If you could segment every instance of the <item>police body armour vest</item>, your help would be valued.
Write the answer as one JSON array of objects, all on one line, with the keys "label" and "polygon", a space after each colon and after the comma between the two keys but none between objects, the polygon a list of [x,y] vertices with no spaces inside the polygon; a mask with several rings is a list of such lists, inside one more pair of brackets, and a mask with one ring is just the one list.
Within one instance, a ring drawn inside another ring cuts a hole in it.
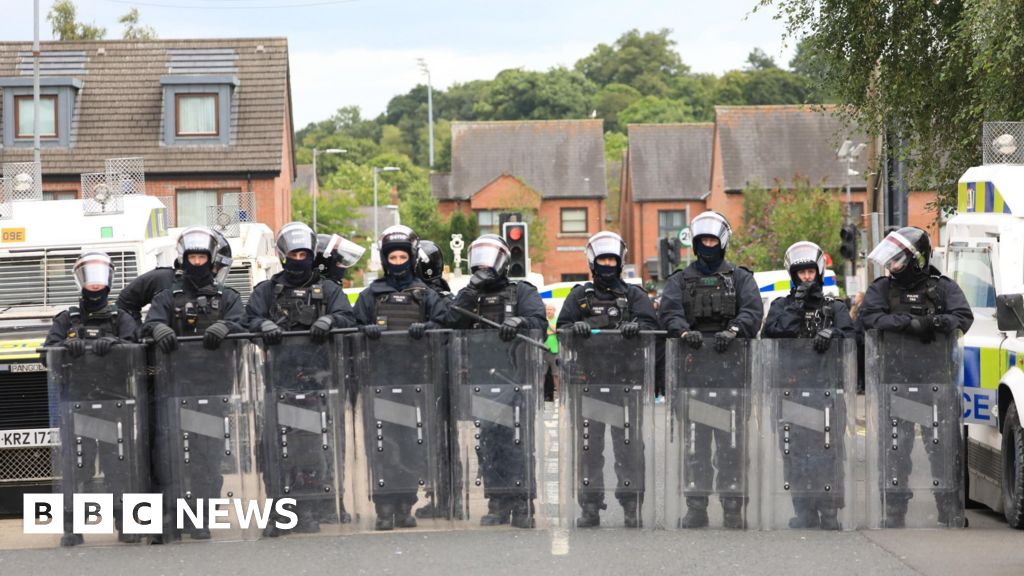
[{"label": "police body armour vest", "polygon": [[71,324],[67,337],[70,338],[95,339],[110,336],[117,337],[117,319],[118,311],[115,306],[108,304],[104,309],[94,312],[84,312],[77,306],[69,307],[69,316]]},{"label": "police body armour vest", "polygon": [[175,311],[176,331],[177,335],[192,335],[201,333],[212,324],[220,320],[222,297],[223,292],[210,285],[199,290],[198,294],[187,294],[180,280],[175,282],[172,293]]},{"label": "police body armour vest", "polygon": [[718,331],[726,329],[729,323],[738,313],[738,302],[733,269],[711,275],[684,278],[683,295],[683,305],[688,323],[692,329],[700,331]]},{"label": "police body armour vest", "polygon": [[832,328],[835,323],[833,303],[834,305],[834,299],[830,297],[824,297],[820,306],[809,309],[805,307],[798,337],[803,338],[810,338],[815,336],[820,330]]},{"label": "police body armour vest", "polygon": [[932,276],[911,290],[898,285],[890,280],[889,289],[890,314],[908,314],[914,316],[926,316],[944,312],[943,300],[938,290],[938,277]]},{"label": "police body armour vest", "polygon": [[407,330],[412,323],[425,322],[426,314],[424,307],[425,301],[422,287],[418,288],[410,288],[400,291],[380,294],[375,297],[376,311],[376,324],[385,330]]},{"label": "police body armour vest", "polygon": [[608,293],[598,294],[592,283],[588,282],[584,287],[585,296],[579,304],[584,318],[591,327],[598,329],[617,329],[622,323],[632,321],[633,316],[626,296],[617,297]]},{"label": "police body armour vest", "polygon": [[[478,297],[476,311],[477,314],[493,322],[502,323],[505,318],[517,316],[517,291],[515,282],[510,282],[507,286],[499,291],[486,294],[482,294]],[[475,323],[473,328],[478,328],[482,326],[480,323]]]},{"label": "police body armour vest", "polygon": [[275,303],[272,312],[274,322],[286,330],[307,330],[322,315],[325,307],[322,283],[318,282],[309,286],[298,288],[291,288],[278,284],[274,284],[275,296]]}]

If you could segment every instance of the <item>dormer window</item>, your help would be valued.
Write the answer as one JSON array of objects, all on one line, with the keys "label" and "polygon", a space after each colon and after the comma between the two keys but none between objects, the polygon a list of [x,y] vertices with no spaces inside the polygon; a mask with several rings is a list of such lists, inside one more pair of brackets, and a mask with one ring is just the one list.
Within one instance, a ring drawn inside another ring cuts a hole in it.
[{"label": "dormer window", "polygon": [[173,146],[226,146],[230,144],[232,104],[233,93],[239,82],[234,76],[222,75],[165,75],[160,78],[164,94],[163,144]]},{"label": "dormer window", "polygon": [[[15,138],[33,138],[34,110],[35,112],[34,97],[29,95],[14,96],[15,110]],[[58,130],[57,105],[58,95],[41,95],[39,103],[40,118],[39,123],[40,138],[58,138]]]},{"label": "dormer window", "polygon": [[176,94],[176,137],[204,136],[209,137],[217,137],[219,133],[219,121],[218,117],[219,103],[219,95],[215,93],[199,93],[195,94]]}]

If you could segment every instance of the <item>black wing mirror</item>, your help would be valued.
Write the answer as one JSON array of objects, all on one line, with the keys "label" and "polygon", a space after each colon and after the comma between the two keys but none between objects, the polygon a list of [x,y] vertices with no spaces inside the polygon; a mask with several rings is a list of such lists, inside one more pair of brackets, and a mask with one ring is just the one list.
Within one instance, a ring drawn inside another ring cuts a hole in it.
[{"label": "black wing mirror", "polygon": [[1000,331],[1007,332],[1020,332],[1024,331],[1024,294],[1006,294],[997,296],[996,301],[996,312],[997,326]]}]

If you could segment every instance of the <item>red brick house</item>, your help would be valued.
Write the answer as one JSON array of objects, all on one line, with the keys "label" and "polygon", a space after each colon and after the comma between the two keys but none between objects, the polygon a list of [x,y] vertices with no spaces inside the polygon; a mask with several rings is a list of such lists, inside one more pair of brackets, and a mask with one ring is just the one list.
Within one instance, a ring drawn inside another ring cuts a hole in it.
[{"label": "red brick house", "polygon": [[705,205],[709,192],[713,128],[712,123],[692,123],[688,124],[633,124],[628,126],[629,145],[626,152],[621,181],[622,198],[619,211],[620,231],[628,246],[627,263],[635,264],[638,275],[650,278],[647,261],[657,263],[659,238],[673,236],[697,214],[705,210]]},{"label": "red brick house", "polygon": [[[547,283],[584,280],[590,276],[583,250],[589,236],[604,228],[606,190],[603,130],[603,120],[558,120],[554,121],[458,122],[452,123],[452,170],[450,174],[434,174],[431,178],[432,193],[438,200],[440,213],[447,217],[457,210],[467,215],[475,212],[482,232],[500,233],[499,218],[502,213],[521,212],[530,223],[530,245],[531,271],[543,274]],[[543,242],[535,240],[542,230]]]},{"label": "red brick house", "polygon": [[[291,219],[291,183],[295,172],[287,39],[281,38],[64,42],[42,42],[40,125],[43,197],[60,198],[80,196],[80,174],[103,171],[105,158],[138,157],[144,158],[147,194],[163,197],[173,213],[171,225],[205,224],[207,206],[246,201],[255,202],[255,219],[275,229]],[[3,41],[0,45],[0,137],[0,163],[32,161],[32,70],[31,43]]]}]

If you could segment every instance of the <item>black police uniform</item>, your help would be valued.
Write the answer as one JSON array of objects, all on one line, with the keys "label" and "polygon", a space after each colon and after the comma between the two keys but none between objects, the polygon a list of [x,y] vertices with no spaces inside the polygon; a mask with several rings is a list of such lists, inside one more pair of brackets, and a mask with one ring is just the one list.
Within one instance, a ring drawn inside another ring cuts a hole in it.
[{"label": "black police uniform", "polygon": [[[573,287],[563,303],[556,325],[558,329],[569,328],[577,321],[585,321],[594,329],[616,330],[624,322],[636,322],[642,330],[656,330],[658,326],[656,313],[646,292],[638,286],[622,283],[618,289],[606,289],[591,282]],[[611,431],[616,473],[619,479],[615,496],[628,515],[635,514],[644,497],[643,491],[645,466],[643,456],[644,447],[640,445],[640,461],[632,457],[637,445],[629,445],[623,428],[613,427]],[[604,505],[604,458],[605,422],[591,421],[588,427],[590,438],[589,450],[579,453],[580,478],[589,478],[590,491],[580,492],[579,502],[586,513],[593,514]],[[644,429],[640,414],[636,414],[635,429]]]},{"label": "black police uniform", "polygon": [[[836,485],[830,485],[827,493],[817,481],[839,467],[843,453],[844,434],[832,434],[829,450],[824,453],[821,448],[826,444],[824,432],[817,432],[801,426],[792,426],[788,435],[788,452],[783,452],[783,475],[785,482],[794,487],[793,502],[796,517],[789,522],[791,528],[811,528],[819,526],[830,529],[839,529],[836,510],[845,506],[842,476],[835,478]],[[832,339],[845,338],[856,338],[856,330],[844,301],[823,295],[821,283],[814,283],[805,298],[797,299],[794,288],[789,295],[772,302],[762,333],[763,338],[796,338],[807,339],[807,354],[813,354],[812,341],[823,330],[832,330]],[[827,405],[835,407],[835,421],[844,423],[846,406],[844,398],[823,395],[798,399],[800,404],[824,411]],[[797,383],[806,387],[814,386],[814,382]],[[780,450],[784,450],[782,444],[783,434],[779,433]],[[817,496],[807,495],[820,490]]]},{"label": "black police uniform", "polygon": [[[859,318],[863,323],[864,329],[908,333],[914,330],[913,320],[930,316],[938,319],[952,331],[959,330],[966,333],[973,323],[974,316],[966,297],[958,285],[951,279],[943,275],[933,266],[929,265],[925,276],[908,288],[890,277],[880,277],[870,285],[863,299]],[[898,451],[899,458],[892,458],[895,469],[891,471],[895,476],[898,486],[907,487],[907,491],[898,491],[888,487],[886,502],[887,516],[901,519],[905,515],[911,494],[907,482],[912,469],[911,451]],[[933,476],[940,478],[943,466],[942,445],[926,442],[925,446]],[[912,421],[900,420],[898,426],[899,438],[913,438],[917,426]],[[948,495],[935,492],[940,516],[948,509],[947,502],[940,501]],[[950,413],[946,415],[940,415],[940,419],[959,419],[959,414]],[[959,406],[946,406],[952,410],[958,410]],[[927,340],[928,333],[918,335]],[[925,326],[925,330],[932,331],[932,326]]]},{"label": "black police uniform", "polygon": [[[670,275],[663,291],[659,309],[659,321],[672,337],[694,330],[712,338],[718,331],[733,330],[739,338],[753,339],[757,337],[763,319],[763,304],[752,272],[724,261],[710,274],[701,271],[699,259],[683,270]],[[744,448],[740,439],[732,448],[728,432],[697,424],[694,428],[695,438],[684,441],[694,449],[686,451],[686,468],[689,477],[684,480],[689,486],[710,487],[717,471],[716,491],[723,492],[742,485],[745,463],[742,459]],[[698,510],[707,508],[707,494],[702,491],[687,491],[687,507]],[[731,399],[720,395],[704,400],[727,409],[733,408]],[[742,504],[733,497],[722,496],[723,505],[736,512]],[[712,436],[716,446],[713,456],[711,446]],[[673,410],[678,414],[682,406],[673,406]]]},{"label": "black police uniform", "polygon": [[151,303],[154,297],[159,293],[172,287],[176,276],[180,277],[181,272],[169,267],[158,267],[137,277],[128,284],[119,294],[115,306],[129,314],[141,325],[142,321],[142,308]]},{"label": "black police uniform", "polygon": [[[504,518],[511,511],[516,523],[516,517],[524,520],[529,518],[528,508],[532,507],[532,501],[536,496],[536,487],[533,482],[528,486],[515,486],[515,479],[531,476],[523,465],[532,467],[535,456],[533,446],[516,445],[512,430],[487,420],[481,422],[478,457],[484,486],[484,496],[488,499],[489,515]],[[525,320],[519,330],[540,331],[548,326],[544,303],[535,287],[527,281],[512,281],[502,278],[493,285],[479,290],[469,286],[460,290],[452,305],[471,311],[500,325],[508,317],[520,317]],[[491,327],[458,312],[452,308],[446,325],[454,329],[491,329]],[[525,406],[527,414],[524,420],[533,424],[535,406]],[[534,432],[531,428],[525,436],[532,438]],[[462,464],[454,461],[456,469]]]},{"label": "black police uniform", "polygon": [[[327,315],[332,316],[332,328],[350,328],[356,325],[354,314],[345,293],[337,283],[322,279],[314,270],[307,281],[300,286],[288,286],[287,272],[281,272],[255,287],[246,305],[246,321],[250,332],[259,333],[263,322],[272,321],[285,331],[308,330],[318,318]],[[314,492],[310,484],[334,482],[330,463],[325,460],[319,436],[299,435],[288,444],[289,459],[281,462],[282,469],[270,470],[265,462],[263,473],[268,489],[272,484],[267,475],[274,474],[288,478],[297,485],[304,481],[303,491]],[[304,353],[290,353],[285,362],[281,362],[273,376],[276,385],[293,392],[300,392],[310,386],[320,387],[319,381],[306,377],[307,373],[331,369],[330,347],[311,344],[301,349]],[[299,518],[299,529],[320,521],[334,521],[333,517],[326,516],[314,503],[300,500],[297,507]],[[261,438],[261,442],[273,446],[279,441],[275,438]],[[266,410],[276,410],[276,404],[268,401]],[[284,494],[269,494],[276,499]]]}]

